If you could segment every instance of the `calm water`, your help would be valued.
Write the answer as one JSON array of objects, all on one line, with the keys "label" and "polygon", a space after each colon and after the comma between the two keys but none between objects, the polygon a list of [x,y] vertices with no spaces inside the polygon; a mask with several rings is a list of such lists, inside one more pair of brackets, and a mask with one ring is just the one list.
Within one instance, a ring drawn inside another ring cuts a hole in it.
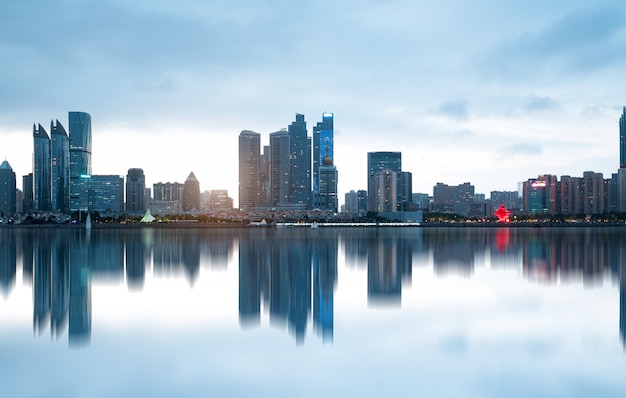
[{"label": "calm water", "polygon": [[0,373],[2,396],[110,397],[115,396],[268,396],[277,397],[362,396],[491,396],[495,397],[622,396],[626,393],[626,355],[624,348],[626,321],[626,228],[514,228],[264,229],[96,229],[92,230],[0,228]]}]

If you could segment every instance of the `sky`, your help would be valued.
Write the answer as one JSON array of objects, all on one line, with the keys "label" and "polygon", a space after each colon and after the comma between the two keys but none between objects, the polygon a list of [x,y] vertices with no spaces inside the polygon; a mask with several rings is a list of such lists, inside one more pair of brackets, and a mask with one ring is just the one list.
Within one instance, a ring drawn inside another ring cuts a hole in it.
[{"label": "sky", "polygon": [[343,204],[345,191],[367,188],[367,151],[402,151],[402,169],[413,173],[413,192],[430,193],[438,181],[450,185],[472,182],[477,193],[517,190],[519,182],[545,174],[580,176],[586,171],[601,172],[606,179],[619,168],[619,118],[626,103],[626,3],[622,1],[543,1],[505,2],[494,0],[461,1],[380,0],[334,1],[249,0],[224,2],[197,0],[27,0],[0,4],[0,156],[12,165],[21,188],[21,176],[32,172],[32,123],[41,123],[49,133],[50,120],[57,119],[67,128],[68,110],[91,113],[93,137],[92,174],[126,175],[129,168],[142,167],[148,187],[157,182],[183,182],[193,170],[203,190],[226,189],[238,204],[238,135],[243,129],[262,133],[262,145],[269,145],[269,133],[288,127],[298,113],[304,114],[309,133],[325,112],[334,112],[335,132],[334,161],[339,173],[339,202]]}]

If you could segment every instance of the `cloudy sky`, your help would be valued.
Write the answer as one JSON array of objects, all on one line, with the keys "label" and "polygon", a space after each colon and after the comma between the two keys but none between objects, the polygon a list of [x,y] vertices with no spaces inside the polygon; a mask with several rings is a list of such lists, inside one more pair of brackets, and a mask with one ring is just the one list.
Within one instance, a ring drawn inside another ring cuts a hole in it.
[{"label": "cloudy sky", "polygon": [[440,1],[400,0],[319,1],[253,0],[223,2],[200,0],[26,0],[3,2],[0,6],[0,156],[9,160],[21,183],[21,176],[32,171],[32,123],[40,123],[48,129],[51,119],[59,119],[67,128],[67,112],[77,110],[92,114],[94,174],[125,174],[130,167],[143,167],[148,183],[185,180],[191,170],[198,176],[202,190],[227,189],[237,204],[237,139],[242,129],[260,132],[266,145],[271,132],[287,127],[297,113],[304,113],[310,131],[325,111],[335,113],[335,163],[339,171],[341,202],[346,191],[366,188],[366,154],[370,151],[402,151],[403,169],[413,173],[414,192],[431,193],[437,181],[453,185],[469,181],[488,196],[491,190],[516,190],[518,182],[542,174],[582,176],[589,169],[608,176],[619,167],[618,120],[626,101],[626,5],[623,1],[531,0],[521,2],[444,0]]}]

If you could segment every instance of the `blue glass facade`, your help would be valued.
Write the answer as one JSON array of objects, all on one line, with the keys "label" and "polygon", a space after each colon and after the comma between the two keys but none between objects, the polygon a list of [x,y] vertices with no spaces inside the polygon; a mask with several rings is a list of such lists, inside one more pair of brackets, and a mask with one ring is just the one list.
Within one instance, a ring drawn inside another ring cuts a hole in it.
[{"label": "blue glass facade", "polygon": [[69,202],[70,192],[70,179],[69,174],[70,170],[69,147],[69,139],[66,131],[57,119],[56,123],[51,122],[51,174],[52,206],[52,210],[56,212],[68,213],[70,206]]},{"label": "blue glass facade", "polygon": [[50,139],[44,128],[40,124],[33,127],[34,150],[33,161],[33,210],[38,211],[49,211],[52,209],[51,202],[51,156]]},{"label": "blue glass facade", "polygon": [[313,129],[313,190],[314,194],[319,193],[319,169],[323,164],[323,159],[327,156],[334,160],[334,117],[333,113],[322,113],[322,122],[319,122]]},{"label": "blue glass facade", "polygon": [[626,107],[624,107],[623,112],[621,116],[619,121],[620,137],[620,168],[626,168]]},{"label": "blue glass facade", "polygon": [[0,165],[0,216],[10,216],[16,214],[16,177],[15,173],[8,162],[5,160]]},{"label": "blue glass facade", "polygon": [[70,176],[70,205],[71,211],[86,210],[81,205],[81,201],[83,205],[85,199],[81,200],[81,175],[91,175],[91,150],[92,142],[91,117],[88,113],[80,112],[69,112]]}]

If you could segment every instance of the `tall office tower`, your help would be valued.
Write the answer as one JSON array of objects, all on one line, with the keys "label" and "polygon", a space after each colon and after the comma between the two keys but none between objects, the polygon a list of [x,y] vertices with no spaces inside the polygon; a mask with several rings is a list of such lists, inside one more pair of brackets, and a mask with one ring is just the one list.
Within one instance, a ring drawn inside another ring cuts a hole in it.
[{"label": "tall office tower", "polygon": [[276,206],[287,205],[291,203],[290,198],[291,169],[290,162],[290,151],[291,147],[289,134],[285,130],[276,132],[270,134],[270,194],[271,202]]},{"label": "tall office tower", "polygon": [[33,195],[33,173],[29,173],[28,175],[24,175],[22,178],[23,200],[22,205],[22,213],[30,213],[33,209],[33,204],[34,200]]},{"label": "tall office tower", "polygon": [[455,186],[448,186],[447,184],[439,183],[433,188],[433,210],[440,212],[451,212],[469,217],[474,198],[475,188],[468,182]]},{"label": "tall office tower", "polygon": [[260,161],[260,144],[261,138],[260,134],[249,130],[243,130],[239,136],[239,210],[253,209],[261,201],[260,196],[260,175],[259,171]]},{"label": "tall office tower", "polygon": [[398,173],[388,168],[378,171],[370,178],[369,202],[370,206],[369,211],[380,212],[394,212],[398,211]]},{"label": "tall office tower", "polygon": [[[368,211],[375,211],[377,200],[376,195],[372,193],[374,188],[372,178],[376,173],[385,169],[388,169],[394,172],[398,178],[401,172],[401,152],[369,152],[367,156],[368,170]],[[395,205],[398,211],[401,203],[401,197],[398,191]],[[397,180],[396,185],[396,191],[399,184]]]},{"label": "tall office tower", "polygon": [[191,172],[185,181],[184,185],[183,196],[183,211],[188,212],[186,211],[199,210],[200,208],[200,189],[199,182],[195,176],[193,172]]},{"label": "tall office tower", "polygon": [[51,121],[51,170],[52,210],[56,212],[68,213],[70,209],[70,167],[69,140],[67,132],[57,119],[55,123]]},{"label": "tall office tower", "polygon": [[324,112],[322,115],[322,122],[318,122],[316,126],[313,127],[313,185],[314,207],[318,207],[316,197],[319,192],[319,170],[323,163],[324,158],[327,156],[334,160],[334,137],[333,114]]},{"label": "tall office tower", "polygon": [[50,139],[44,128],[40,125],[33,125],[34,150],[33,161],[33,209],[36,211],[49,211],[52,209],[51,204],[51,180]]},{"label": "tall office tower", "polygon": [[87,179],[81,179],[81,175],[92,175],[91,164],[92,135],[91,124],[91,117],[88,113],[80,112],[69,112],[70,178],[70,211],[87,211],[87,203],[85,187],[81,185]]},{"label": "tall office tower", "polygon": [[145,212],[145,205],[146,201],[145,196],[145,177],[142,168],[132,168],[128,170],[126,181],[126,211],[130,213],[141,213]]},{"label": "tall office tower", "polygon": [[270,176],[270,146],[263,146],[263,151],[259,159],[259,190],[260,202],[265,208],[271,201]]},{"label": "tall office tower", "polygon": [[605,213],[605,202],[604,179],[602,173],[595,173],[592,171],[587,171],[583,173],[583,206],[584,214],[601,214]]},{"label": "tall office tower", "polygon": [[365,214],[367,212],[368,200],[368,195],[367,191],[363,190],[358,190],[357,192],[358,214],[361,215]]},{"label": "tall office tower", "polygon": [[626,105],[623,110],[622,115],[619,119],[619,165],[620,169],[626,168]]},{"label": "tall office tower", "polygon": [[336,213],[338,209],[338,192],[337,188],[338,184],[338,173],[336,168],[333,164],[333,161],[329,155],[324,158],[322,165],[319,168],[318,181],[319,179],[319,188],[317,196],[318,200],[317,203],[320,209],[332,211]]},{"label": "tall office tower", "polygon": [[153,184],[153,201],[181,201],[182,203],[184,188],[184,184],[178,183],[177,182],[171,183],[170,182],[164,183],[161,182]]},{"label": "tall office tower", "polygon": [[16,185],[16,175],[9,163],[5,159],[0,165],[0,216],[13,216],[16,212],[16,194],[17,190]]},{"label": "tall office tower", "polygon": [[288,126],[291,150],[291,204],[301,207],[306,208],[310,207],[311,197],[311,140],[307,135],[306,123],[302,114],[296,114],[296,120]]},{"label": "tall office tower", "polygon": [[358,199],[357,192],[353,190],[350,191],[346,193],[345,194],[345,212],[351,213],[353,215],[358,215]]},{"label": "tall office tower", "polygon": [[412,203],[412,173],[410,172],[402,171],[399,176],[400,180],[399,191],[400,189],[401,202],[401,206],[400,206],[402,210],[406,211],[408,206]]}]

